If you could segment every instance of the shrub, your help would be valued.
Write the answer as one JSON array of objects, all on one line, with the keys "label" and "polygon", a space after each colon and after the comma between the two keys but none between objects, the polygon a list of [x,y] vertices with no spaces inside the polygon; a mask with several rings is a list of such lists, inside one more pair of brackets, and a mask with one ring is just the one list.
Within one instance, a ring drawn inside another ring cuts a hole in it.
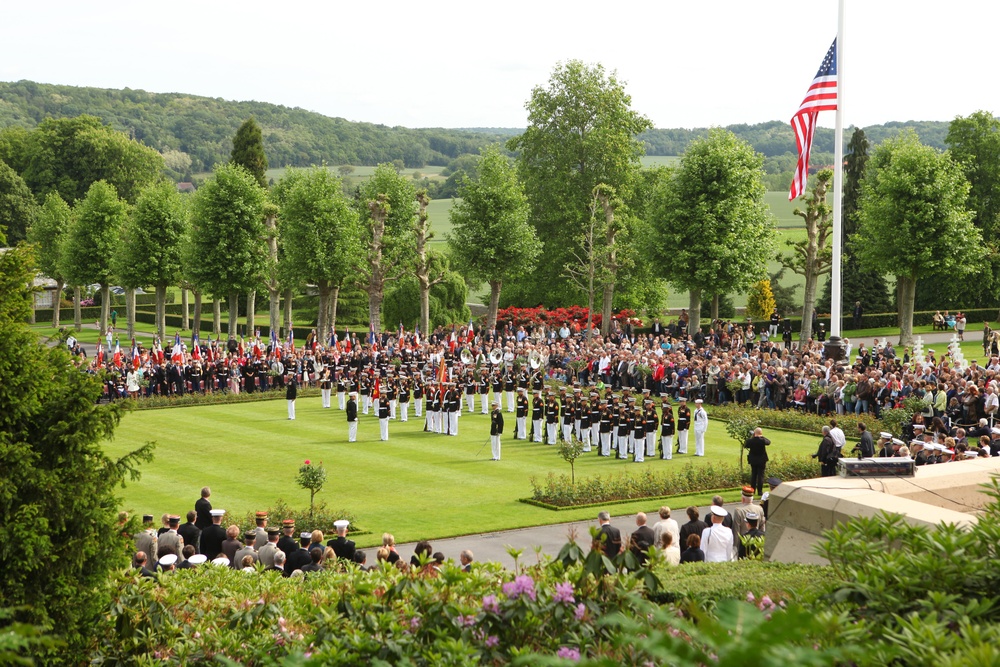
[{"label": "shrub", "polygon": [[[729,404],[722,406],[712,406],[711,418],[722,421],[729,421],[746,416],[750,419],[757,419],[762,428],[780,428],[822,435],[822,427],[829,424],[832,418],[837,420],[839,426],[849,437],[857,432],[857,424],[864,421],[869,431],[875,433],[889,429],[872,415],[861,416],[849,415],[833,415],[828,417],[794,410],[775,410],[761,409],[733,404]],[[899,431],[892,431],[898,435]]]},{"label": "shrub", "polygon": [[[532,493],[531,500],[561,507],[687,494],[739,487],[749,482],[749,470],[743,473],[738,465],[726,463],[710,463],[696,467],[688,463],[682,469],[668,472],[657,472],[648,468],[636,475],[621,473],[582,479],[574,484],[569,476],[550,473],[542,482],[531,477]],[[810,457],[795,457],[782,453],[768,462],[768,473],[785,481],[812,478],[818,475],[818,466]]]},{"label": "shrub", "polygon": [[[242,392],[238,394],[217,391],[211,394],[205,394],[189,392],[181,396],[151,396],[123,402],[134,410],[153,409],[206,405],[229,404],[284,399],[285,394],[283,389],[277,388],[262,392],[258,391],[251,393]],[[321,391],[314,387],[307,388],[299,387],[297,395],[299,399],[318,397]]]},{"label": "shrub", "polygon": [[[275,503],[265,509],[268,513],[268,521],[270,525],[280,526],[285,519],[294,519],[297,531],[312,530],[320,530],[327,534],[331,534],[334,529],[334,521],[341,519],[346,519],[351,522],[351,533],[356,534],[366,532],[357,524],[355,515],[350,511],[343,509],[330,509],[324,501],[317,503],[310,514],[310,509],[296,509],[289,505],[283,499],[277,499]],[[239,523],[242,531],[252,529],[256,524],[255,510],[247,513]]]}]

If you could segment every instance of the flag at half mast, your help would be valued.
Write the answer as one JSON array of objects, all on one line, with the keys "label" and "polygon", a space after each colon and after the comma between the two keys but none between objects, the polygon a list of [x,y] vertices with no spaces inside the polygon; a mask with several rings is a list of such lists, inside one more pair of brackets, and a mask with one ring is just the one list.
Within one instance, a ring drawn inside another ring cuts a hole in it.
[{"label": "flag at half mast", "polygon": [[838,98],[837,54],[836,38],[828,51],[811,84],[805,98],[791,120],[791,125],[795,135],[799,157],[789,194],[789,200],[794,200],[805,191],[809,172],[809,160],[817,118],[820,111],[837,110]]}]

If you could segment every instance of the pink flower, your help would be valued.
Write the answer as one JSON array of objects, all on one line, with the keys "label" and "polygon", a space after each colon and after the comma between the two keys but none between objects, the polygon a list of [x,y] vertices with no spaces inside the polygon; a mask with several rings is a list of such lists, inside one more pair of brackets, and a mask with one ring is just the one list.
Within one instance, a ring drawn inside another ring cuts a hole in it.
[{"label": "pink flower", "polygon": [[485,645],[488,648],[494,648],[499,645],[499,640],[497,636],[492,635],[486,638]]},{"label": "pink flower", "polygon": [[568,659],[578,663],[581,657],[579,649],[563,646],[558,651],[556,655],[561,658]]},{"label": "pink flower", "polygon": [[586,614],[586,608],[585,604],[581,602],[577,606],[574,612],[574,615],[577,621],[582,621]]},{"label": "pink flower", "polygon": [[308,459],[307,458],[304,462],[305,465],[310,465],[311,463],[312,462]]},{"label": "pink flower", "polygon": [[563,582],[556,584],[553,599],[554,602],[572,604],[575,602],[573,585],[569,582]]},{"label": "pink flower", "polygon": [[494,595],[488,595],[483,598],[482,608],[484,612],[491,613],[499,613],[499,605],[497,597]]},{"label": "pink flower", "polygon": [[504,594],[510,599],[516,599],[522,595],[524,595],[532,601],[536,601],[536,594],[534,581],[529,575],[519,575],[514,581],[503,584],[502,589]]},{"label": "pink flower", "polygon": [[755,602],[757,600],[752,592],[748,592],[746,597],[746,601],[751,604]]}]

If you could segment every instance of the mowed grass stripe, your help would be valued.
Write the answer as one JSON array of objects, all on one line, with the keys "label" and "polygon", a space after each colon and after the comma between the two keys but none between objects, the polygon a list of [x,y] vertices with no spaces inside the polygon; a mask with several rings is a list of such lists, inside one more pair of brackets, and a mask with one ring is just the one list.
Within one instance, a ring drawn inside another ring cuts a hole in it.
[{"label": "mowed grass stripe", "polygon": [[[515,419],[507,412],[502,461],[492,462],[488,443],[489,417],[481,414],[462,414],[457,438],[422,432],[423,419],[390,423],[390,441],[380,443],[377,419],[362,415],[358,443],[347,443],[345,414],[335,408],[322,410],[319,398],[297,401],[297,420],[288,421],[284,399],[254,403],[140,411],[126,415],[114,439],[106,445],[110,455],[120,455],[151,439],[157,443],[154,461],[142,467],[142,480],[129,484],[123,492],[123,508],[158,515],[164,512],[183,513],[192,508],[202,485],[213,487],[213,504],[241,517],[248,511],[265,508],[280,498],[299,508],[308,504],[308,494],[293,481],[303,460],[323,461],[330,475],[318,498],[332,507],[352,511],[363,526],[377,536],[387,530],[403,541],[494,531],[592,518],[594,509],[553,512],[516,502],[531,493],[530,478],[569,472],[569,466],[547,445],[512,440]],[[711,422],[705,458],[675,457],[671,463],[652,459],[641,465],[584,454],[576,464],[577,477],[683,469],[689,462],[698,465],[739,459],[739,448],[726,436],[723,422]],[[815,451],[818,438],[773,431],[772,457],[783,451],[803,455]],[[653,502],[639,501],[613,507],[617,513],[653,509]]]}]

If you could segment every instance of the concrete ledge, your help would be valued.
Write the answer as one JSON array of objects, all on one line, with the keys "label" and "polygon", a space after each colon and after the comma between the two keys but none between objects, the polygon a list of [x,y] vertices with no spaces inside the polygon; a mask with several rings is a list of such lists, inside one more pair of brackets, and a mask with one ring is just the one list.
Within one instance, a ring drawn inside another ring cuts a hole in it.
[{"label": "concrete ledge", "polygon": [[945,523],[971,527],[978,519],[978,514],[989,499],[982,491],[982,486],[1000,473],[1000,457],[918,467],[915,477],[857,478],[830,477],[781,483],[770,495],[765,558],[779,562],[824,563],[824,559],[813,553],[813,547],[821,538],[822,532],[857,517],[872,517],[884,512],[902,515],[911,524],[932,527]]}]

